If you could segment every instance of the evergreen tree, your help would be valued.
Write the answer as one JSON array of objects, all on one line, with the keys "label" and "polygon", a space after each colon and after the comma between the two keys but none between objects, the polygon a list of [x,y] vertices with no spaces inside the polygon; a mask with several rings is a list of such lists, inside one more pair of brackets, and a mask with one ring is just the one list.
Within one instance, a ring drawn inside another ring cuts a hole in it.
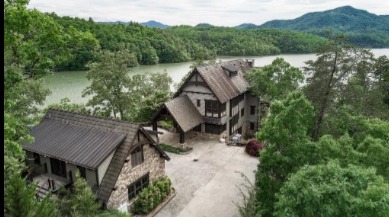
[{"label": "evergreen tree", "polygon": [[25,180],[19,174],[15,174],[8,182],[4,195],[4,212],[5,216],[16,217],[29,217],[42,216],[53,217],[57,216],[57,210],[55,205],[48,194],[42,201],[38,201],[36,198],[35,184],[27,185]]}]

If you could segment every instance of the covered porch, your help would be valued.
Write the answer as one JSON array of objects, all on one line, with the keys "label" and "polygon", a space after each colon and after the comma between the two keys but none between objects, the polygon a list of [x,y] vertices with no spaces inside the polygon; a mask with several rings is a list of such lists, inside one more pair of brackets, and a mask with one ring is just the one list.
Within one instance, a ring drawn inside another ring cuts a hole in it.
[{"label": "covered porch", "polygon": [[39,198],[43,198],[49,193],[56,193],[61,187],[67,188],[73,183],[72,179],[69,180],[63,177],[48,173],[44,173],[31,177],[33,178],[30,178],[31,181],[36,184],[36,196]]},{"label": "covered porch", "polygon": [[172,119],[177,132],[179,135],[179,143],[185,143],[185,134],[189,131],[200,126],[204,122],[202,117],[198,110],[195,107],[191,101],[188,96],[184,95],[173,99],[163,104],[159,110],[154,116],[150,122],[152,126],[153,131],[157,132],[158,122],[159,120],[168,119]]}]

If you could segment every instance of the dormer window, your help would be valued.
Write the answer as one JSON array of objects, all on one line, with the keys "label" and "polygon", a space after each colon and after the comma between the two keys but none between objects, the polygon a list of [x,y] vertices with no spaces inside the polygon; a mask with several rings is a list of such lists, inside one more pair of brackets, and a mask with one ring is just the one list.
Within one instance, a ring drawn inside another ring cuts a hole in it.
[{"label": "dormer window", "polygon": [[235,65],[229,64],[231,65],[226,65],[222,66],[222,67],[229,77],[233,77],[237,76],[237,73],[238,71]]}]

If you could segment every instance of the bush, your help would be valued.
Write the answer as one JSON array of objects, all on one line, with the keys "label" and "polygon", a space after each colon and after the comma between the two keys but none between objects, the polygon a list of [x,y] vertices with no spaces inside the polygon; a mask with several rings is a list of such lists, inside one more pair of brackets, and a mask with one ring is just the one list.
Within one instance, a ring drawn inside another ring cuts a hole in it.
[{"label": "bush", "polygon": [[259,143],[259,142],[255,140],[253,140],[249,141],[246,145],[246,149],[245,147],[246,154],[247,153],[252,156],[257,157],[259,156],[259,153],[261,149],[265,148],[265,144],[261,143]]},{"label": "bush", "polygon": [[164,177],[160,179],[149,185],[147,188],[143,189],[139,195],[139,197],[135,200],[134,205],[132,211],[135,214],[146,214],[150,212],[162,202],[163,202],[166,197],[170,194],[171,190],[171,182],[169,178],[168,177]]},{"label": "bush", "polygon": [[175,147],[167,144],[161,143],[160,142],[159,147],[163,150],[167,152],[178,154],[188,152],[192,150],[194,148],[188,147],[183,148],[179,147]]}]

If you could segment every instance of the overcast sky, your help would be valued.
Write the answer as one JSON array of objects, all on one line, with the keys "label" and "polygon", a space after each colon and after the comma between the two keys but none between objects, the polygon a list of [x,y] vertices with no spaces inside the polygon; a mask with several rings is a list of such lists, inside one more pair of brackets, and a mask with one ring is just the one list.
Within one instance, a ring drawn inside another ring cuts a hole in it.
[{"label": "overcast sky", "polygon": [[67,16],[85,18],[92,17],[94,21],[120,21],[127,22],[129,21],[142,22],[153,20],[169,25],[196,25],[199,23],[208,23],[219,26],[235,26],[244,23],[253,23],[258,25],[274,19],[294,19],[306,13],[311,12],[322,11],[342,6],[349,5],[358,9],[362,9],[378,15],[389,15],[389,0],[250,0],[147,0],[46,0],[30,0],[29,8],[35,8],[43,12],[54,12],[61,16]]}]

